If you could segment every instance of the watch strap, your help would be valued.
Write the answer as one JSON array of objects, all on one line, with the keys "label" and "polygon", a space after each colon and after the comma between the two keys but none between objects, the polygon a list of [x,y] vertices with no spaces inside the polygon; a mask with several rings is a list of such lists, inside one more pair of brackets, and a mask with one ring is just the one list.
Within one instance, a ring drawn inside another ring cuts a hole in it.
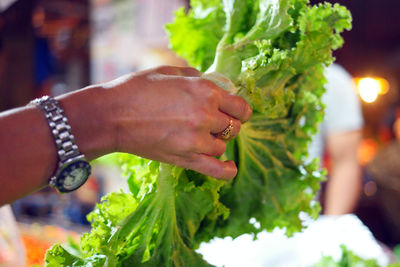
[{"label": "watch strap", "polygon": [[63,110],[60,106],[57,100],[49,96],[45,96],[33,100],[29,103],[38,107],[44,114],[46,118],[52,134],[54,138],[57,149],[57,153],[59,157],[59,161],[58,168],[53,176],[50,178],[49,183],[51,187],[57,187],[57,175],[58,169],[62,166],[68,161],[72,159],[84,158],[83,154],[81,154],[75,142],[75,138],[71,131],[71,128],[65,115]]},{"label": "watch strap", "polygon": [[47,120],[56,144],[57,148],[57,152],[61,163],[65,162],[69,159],[81,155],[75,142],[74,136],[71,131],[71,128],[65,115],[63,110],[60,106],[57,100],[49,96],[45,96],[31,101],[31,103],[39,107],[44,113]]}]

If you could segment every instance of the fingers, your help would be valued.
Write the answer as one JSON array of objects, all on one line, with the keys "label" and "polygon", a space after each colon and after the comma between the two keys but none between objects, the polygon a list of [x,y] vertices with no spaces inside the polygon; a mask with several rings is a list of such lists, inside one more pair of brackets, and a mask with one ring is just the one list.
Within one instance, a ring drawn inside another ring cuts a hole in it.
[{"label": "fingers", "polygon": [[235,177],[237,173],[237,168],[234,162],[229,160],[224,162],[210,156],[202,154],[197,154],[192,161],[189,162],[187,168],[194,170],[198,172],[215,178],[222,179],[231,179]]},{"label": "fingers", "polygon": [[216,178],[221,179],[231,179],[235,177],[237,173],[237,168],[234,162],[230,160],[224,162],[215,158],[221,156],[226,150],[226,142],[213,136],[209,135],[209,139],[207,140],[206,144],[201,146],[197,151],[186,157],[182,166],[182,167],[191,169],[203,174]]},{"label": "fingers", "polygon": [[184,76],[187,77],[199,77],[203,74],[201,72],[194,68],[188,67],[184,67],[166,66],[160,66],[155,69],[158,73],[166,75]]},{"label": "fingers", "polygon": [[227,92],[219,87],[213,82],[209,80],[205,79],[201,79],[200,86],[203,87],[201,91],[206,91],[205,88],[206,87],[215,93],[209,95],[215,96],[218,101],[220,111],[224,112],[226,114],[239,120],[243,123],[248,121],[252,114],[251,108],[245,100],[245,99],[239,96],[232,95]]},{"label": "fingers", "polygon": [[[213,82],[209,80],[205,79],[199,79],[202,81],[201,86],[205,86],[212,87],[213,90],[217,90],[218,94],[220,95],[219,100],[219,109],[230,116],[235,118],[239,120],[243,123],[249,120],[252,114],[252,111],[250,107],[247,103],[242,97],[231,95],[227,92],[219,87]],[[187,77],[201,77],[202,73],[196,69],[188,67],[159,66],[155,69],[158,73],[166,75],[182,76]]]},{"label": "fingers", "polygon": [[211,124],[211,133],[216,136],[228,128],[230,124],[230,120],[232,120],[232,130],[231,137],[227,139],[229,140],[233,138],[240,132],[241,126],[241,121],[229,116],[226,114],[219,111],[218,111],[213,120]]},{"label": "fingers", "polygon": [[231,95],[225,92],[224,91],[219,104],[219,109],[223,112],[239,120],[243,123],[249,120],[252,114],[252,111],[250,107],[247,103],[242,97]]},{"label": "fingers", "polygon": [[208,135],[208,137],[205,143],[205,144],[198,148],[196,152],[200,154],[204,154],[210,156],[220,157],[221,156],[225,153],[226,149],[226,142],[211,135]]}]

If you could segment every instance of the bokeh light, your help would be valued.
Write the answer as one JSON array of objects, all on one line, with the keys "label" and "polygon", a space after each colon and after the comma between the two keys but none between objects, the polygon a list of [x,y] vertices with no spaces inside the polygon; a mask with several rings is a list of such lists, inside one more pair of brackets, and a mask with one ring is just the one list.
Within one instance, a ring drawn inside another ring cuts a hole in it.
[{"label": "bokeh light", "polygon": [[382,95],[387,93],[389,89],[389,85],[386,79],[379,77],[364,77],[362,78],[355,78],[355,80],[357,87],[357,91],[363,101],[367,103],[370,103],[375,102],[379,95]]}]

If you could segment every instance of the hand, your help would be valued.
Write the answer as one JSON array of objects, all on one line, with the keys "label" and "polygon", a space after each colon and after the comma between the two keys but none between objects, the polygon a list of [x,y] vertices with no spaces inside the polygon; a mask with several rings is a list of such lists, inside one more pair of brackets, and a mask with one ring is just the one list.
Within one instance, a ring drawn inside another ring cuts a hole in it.
[{"label": "hand", "polygon": [[231,95],[210,81],[200,78],[202,73],[192,68],[183,68],[165,66],[131,74],[102,85],[103,88],[107,88],[109,100],[113,102],[110,113],[115,131],[115,141],[113,150],[135,154],[147,158],[176,165],[184,168],[188,168],[213,177],[226,179],[233,178],[238,171],[233,161],[223,162],[215,158],[222,155],[226,149],[226,143],[215,136],[222,131],[229,125],[230,118],[233,122],[233,131],[232,136],[236,136],[240,130],[241,124],[249,120],[252,110],[243,98]]}]

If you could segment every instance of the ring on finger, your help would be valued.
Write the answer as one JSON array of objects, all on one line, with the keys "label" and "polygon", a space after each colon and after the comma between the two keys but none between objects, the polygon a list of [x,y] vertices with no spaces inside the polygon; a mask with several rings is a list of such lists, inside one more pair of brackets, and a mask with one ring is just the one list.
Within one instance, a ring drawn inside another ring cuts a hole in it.
[{"label": "ring on finger", "polygon": [[233,121],[231,118],[229,121],[229,125],[221,132],[218,135],[217,133],[217,138],[219,138],[223,140],[227,140],[231,137],[233,130]]}]

